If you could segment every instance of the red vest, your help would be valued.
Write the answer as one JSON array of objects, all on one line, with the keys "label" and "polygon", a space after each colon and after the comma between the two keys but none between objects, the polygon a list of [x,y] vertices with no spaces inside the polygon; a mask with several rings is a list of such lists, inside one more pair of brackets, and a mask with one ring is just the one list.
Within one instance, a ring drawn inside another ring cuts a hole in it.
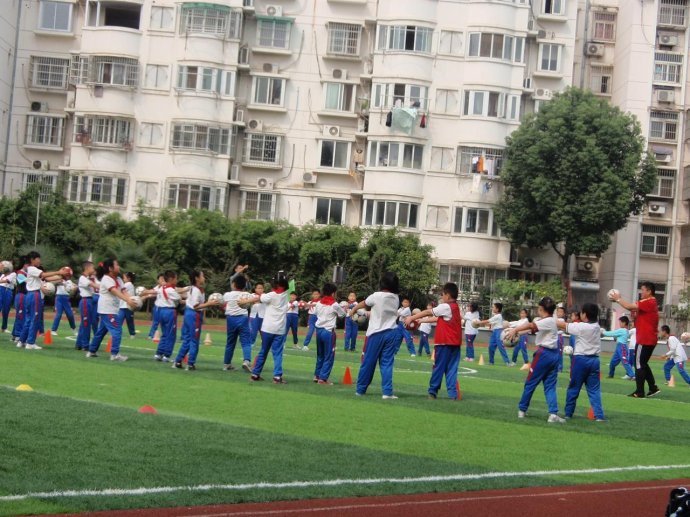
[{"label": "red vest", "polygon": [[451,321],[446,321],[443,317],[439,317],[437,322],[434,341],[436,345],[440,345],[461,346],[462,340],[462,333],[460,311],[457,302],[451,302],[447,304],[451,307]]}]

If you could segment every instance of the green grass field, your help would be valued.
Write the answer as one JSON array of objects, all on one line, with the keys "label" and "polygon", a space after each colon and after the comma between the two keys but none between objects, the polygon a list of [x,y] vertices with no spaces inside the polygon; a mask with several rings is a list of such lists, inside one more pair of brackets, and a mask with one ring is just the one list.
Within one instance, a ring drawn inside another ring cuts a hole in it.
[{"label": "green grass field", "polygon": [[[575,419],[557,427],[546,423],[546,408],[542,391],[536,391],[528,419],[517,421],[516,408],[526,373],[515,368],[461,364],[462,402],[425,398],[431,364],[427,358],[408,358],[404,345],[396,361],[395,390],[400,400],[382,401],[378,374],[365,397],[354,397],[354,386],[324,386],[311,383],[315,353],[287,350],[284,364],[287,386],[249,382],[245,371],[222,372],[223,333],[212,332],[213,346],[202,346],[196,372],[180,371],[152,360],[154,345],[142,337],[123,341],[128,363],[108,362],[108,353],[90,361],[73,349],[74,341],[59,337],[50,348],[35,352],[15,348],[6,334],[0,337],[0,515],[226,503],[288,499],[405,493],[632,480],[665,479],[687,476],[690,469],[629,470],[599,473],[533,474],[537,471],[596,469],[615,467],[680,465],[690,462],[690,444],[685,439],[690,418],[690,390],[682,381],[653,400],[634,400],[625,396],[634,389],[631,381],[603,379],[604,405],[608,421],[596,424],[585,417],[589,406],[583,392]],[[290,482],[315,481],[307,486],[269,487],[231,487],[121,495],[111,494],[38,497],[10,500],[5,496],[41,492]],[[482,474],[492,472],[525,472],[521,475],[447,481],[388,482],[321,485],[318,481]],[[347,365],[356,379],[360,354],[344,353],[339,345],[333,379],[339,382]],[[559,378],[559,405],[563,406],[567,377],[565,373]],[[138,414],[137,408],[149,404],[158,409],[159,415]],[[16,392],[18,384],[30,384],[34,392]],[[656,376],[662,377],[661,361],[653,361]],[[269,357],[267,377],[273,367]]]}]

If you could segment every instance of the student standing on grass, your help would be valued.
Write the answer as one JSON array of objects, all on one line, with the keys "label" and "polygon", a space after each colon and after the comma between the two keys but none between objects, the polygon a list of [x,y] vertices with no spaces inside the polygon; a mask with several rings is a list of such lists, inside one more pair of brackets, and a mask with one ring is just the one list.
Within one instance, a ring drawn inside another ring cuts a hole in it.
[{"label": "student standing on grass", "polygon": [[313,290],[311,297],[311,301],[307,303],[308,313],[308,331],[303,343],[302,351],[308,351],[308,348],[315,330],[316,317],[315,310],[316,305],[320,299],[321,295],[320,290]]},{"label": "student standing on grass", "polygon": [[614,378],[616,366],[622,362],[626,374],[622,379],[630,380],[635,378],[635,373],[629,361],[628,356],[629,324],[630,322],[628,316],[623,316],[618,319],[620,327],[612,331],[602,331],[602,337],[612,337],[616,339],[616,348],[609,365],[609,369],[608,378]]},{"label": "student standing on grass", "polygon": [[111,258],[100,263],[96,271],[96,275],[100,282],[100,296],[98,301],[97,310],[100,315],[99,327],[90,344],[86,357],[91,358],[97,357],[97,352],[105,335],[109,332],[112,338],[110,361],[124,362],[129,358],[119,353],[122,335],[120,322],[118,316],[120,300],[124,300],[132,307],[136,307],[136,303],[127,293],[123,292],[123,282],[119,276],[120,270],[117,260]]},{"label": "student standing on grass", "polygon": [[323,296],[316,305],[315,310],[315,314],[317,318],[315,324],[317,343],[317,355],[314,376],[314,383],[332,385],[333,383],[329,379],[333,366],[335,357],[336,339],[335,328],[338,317],[345,317],[346,313],[343,307],[336,303],[335,297],[337,288],[335,284],[330,283],[326,283],[322,290]]},{"label": "student standing on grass", "polygon": [[[356,352],[356,344],[359,327],[358,322],[353,318],[347,317],[349,318],[345,318],[344,347],[345,351],[349,351]],[[357,304],[356,294],[353,292],[348,293],[347,309],[348,312],[352,310]]]},{"label": "student standing on grass", "polygon": [[[256,303],[251,306],[249,318],[250,334],[249,339],[252,347],[254,345],[263,323],[266,309],[266,306],[260,303]],[[257,283],[254,288],[254,292],[255,296],[260,298],[264,291],[264,283]]]},{"label": "student standing on grass", "polygon": [[[421,356],[423,351],[425,352],[427,357],[430,357],[431,355],[429,343],[429,337],[432,331],[432,327],[436,325],[437,318],[434,317],[430,318],[425,318],[421,319],[419,329],[420,336],[420,340],[418,352],[418,355]],[[431,303],[429,303],[426,308],[428,312],[433,309],[434,305]]]},{"label": "student standing on grass", "polygon": [[566,396],[565,413],[565,418],[571,418],[574,414],[577,400],[583,385],[585,385],[591,407],[596,421],[604,421],[604,414],[602,405],[600,375],[601,329],[598,323],[599,309],[597,305],[592,303],[584,303],[580,315],[581,322],[573,323],[567,323],[558,319],[558,328],[565,331],[569,334],[576,337],[576,345],[572,356],[570,378]]},{"label": "student standing on grass", "polygon": [[247,281],[245,275],[237,274],[232,276],[231,285],[231,291],[224,294],[223,299],[225,304],[226,326],[226,340],[223,371],[235,371],[232,361],[238,338],[242,349],[243,357],[242,369],[249,372],[251,368],[251,347],[249,321],[247,307],[260,300],[245,291]]},{"label": "student standing on grass", "polygon": [[76,331],[76,327],[70,299],[74,286],[71,280],[67,279],[56,284],[55,307],[55,314],[51,330],[52,335],[57,336],[57,332],[63,312],[66,316],[70,327],[72,331]]},{"label": "student standing on grass", "polygon": [[536,334],[536,343],[537,349],[533,356],[529,372],[524,385],[523,393],[518,406],[518,418],[525,418],[534,392],[540,383],[543,383],[545,397],[549,412],[548,423],[564,423],[565,419],[558,416],[558,405],[556,389],[558,378],[559,351],[557,341],[558,326],[554,314],[556,307],[552,298],[545,297],[540,300],[538,307],[538,314],[541,319],[508,330],[507,335],[513,338],[523,331],[529,330]]},{"label": "student standing on grass", "polygon": [[[155,333],[157,331],[160,324],[160,312],[159,307],[154,300],[154,304],[152,310],[152,321],[148,337],[149,341],[150,340],[154,339]],[[159,273],[157,277],[157,285],[150,290],[145,292],[148,294],[152,294],[157,298],[160,291],[165,284],[165,277],[164,273]]]},{"label": "student standing on grass", "polygon": [[[527,345],[528,335],[524,334],[519,336],[518,342],[513,349],[512,360],[513,364],[515,364],[520,353],[521,353],[525,364],[529,363],[529,358],[527,350]],[[520,319],[509,324],[509,328],[514,328],[525,324],[531,322],[531,319],[527,310],[523,308],[520,311]]]},{"label": "student standing on grass", "polygon": [[[636,359],[635,366],[636,390],[628,396],[635,398],[641,398],[654,396],[661,392],[656,383],[653,373],[648,363],[657,344],[659,315],[657,301],[655,297],[655,287],[653,283],[647,281],[642,283],[640,288],[641,298],[637,303],[627,302],[620,297],[619,292],[611,299],[629,311],[637,311],[636,328]],[[645,382],[647,382],[649,389],[645,396]]]},{"label": "student standing on grass", "polygon": [[[558,347],[560,355],[559,362],[559,374],[563,369],[563,359],[564,337],[564,333],[561,329],[558,332]],[[566,323],[566,313],[565,309],[563,305],[559,303],[556,309],[556,316],[557,322],[562,323]]]},{"label": "student standing on grass", "polygon": [[475,302],[471,302],[469,306],[469,310],[466,311],[463,317],[464,325],[464,330],[466,341],[466,354],[465,361],[471,362],[474,361],[474,342],[478,334],[478,329],[471,323],[481,318],[479,311],[478,304]]},{"label": "student standing on grass", "polygon": [[17,277],[17,283],[14,303],[15,309],[15,318],[12,330],[12,340],[18,343],[26,320],[26,314],[24,305],[27,292],[26,285],[26,270],[28,267],[25,256],[21,258],[22,267],[16,271]]},{"label": "student standing on grass", "polygon": [[667,340],[667,344],[669,349],[665,356],[668,359],[664,365],[665,384],[669,384],[671,376],[671,372],[675,365],[677,368],[681,376],[686,383],[690,384],[690,376],[685,370],[684,365],[687,360],[687,355],[684,349],[683,343],[680,342],[676,336],[670,334],[670,326],[664,325],[661,328],[661,339]]},{"label": "student standing on grass", "polygon": [[405,319],[411,316],[410,301],[408,298],[402,298],[401,306],[398,310],[398,324],[401,336],[401,341],[397,348],[399,349],[404,339],[411,358],[416,356],[415,352],[416,352],[413,338],[409,330],[404,325]]},{"label": "student standing on grass", "polygon": [[12,305],[14,294],[14,290],[17,283],[17,273],[13,269],[12,263],[8,261],[9,269],[5,269],[0,276],[0,304],[2,315],[2,325],[1,330],[3,333],[7,333],[9,315]]},{"label": "student standing on grass", "polygon": [[256,358],[251,377],[252,381],[263,381],[261,374],[270,349],[274,361],[273,384],[287,384],[283,378],[283,371],[282,367],[288,298],[288,280],[283,277],[277,277],[273,283],[273,290],[269,293],[262,294],[258,301],[267,307],[261,329],[262,342],[260,351]]},{"label": "student standing on grass", "polygon": [[78,350],[88,351],[91,337],[92,321],[95,317],[97,311],[97,307],[93,301],[93,298],[97,285],[92,278],[95,273],[94,264],[89,261],[82,262],[82,274],[78,281],[78,286],[80,297],[79,305],[80,319],[80,324],[75,347]]},{"label": "student standing on grass", "polygon": [[455,283],[448,282],[443,286],[442,295],[442,302],[437,307],[429,309],[408,317],[405,321],[406,326],[418,319],[429,317],[435,317],[437,326],[436,330],[434,351],[435,359],[428,390],[429,399],[436,399],[445,375],[448,397],[453,400],[458,400],[457,381],[458,368],[460,359],[462,336],[462,320],[459,307],[457,303],[458,287]]},{"label": "student standing on grass", "polygon": [[383,399],[398,399],[393,393],[393,368],[395,355],[402,339],[397,323],[397,318],[399,283],[398,276],[392,272],[385,272],[380,281],[380,290],[370,295],[363,301],[358,303],[349,313],[349,317],[355,316],[358,310],[365,308],[370,310],[369,324],[366,334],[366,341],[363,351],[363,357],[357,380],[356,395],[361,396],[365,394],[372,380],[378,361],[381,376]]},{"label": "student standing on grass", "polygon": [[494,365],[494,358],[497,347],[506,365],[510,367],[515,365],[509,359],[501,336],[503,329],[502,303],[496,302],[492,305],[492,317],[487,320],[483,320],[476,322],[477,326],[483,326],[490,325],[491,333],[489,344],[489,364]]},{"label": "student standing on grass", "polygon": [[[297,294],[292,291],[289,295],[288,307],[286,317],[286,341],[289,334],[292,332],[293,340],[293,349],[299,349],[298,333],[299,313],[299,302],[297,298]],[[255,305],[251,307],[253,311]]]},{"label": "student standing on grass", "polygon": [[[130,339],[134,339],[136,335],[136,330],[134,320],[134,312],[126,301],[120,299],[118,317],[120,326],[122,329],[125,322],[126,322],[130,336]],[[133,284],[136,280],[136,275],[132,272],[128,272],[123,275],[123,290],[131,299],[135,294],[135,289]]]},{"label": "student standing on grass", "polygon": [[164,274],[165,283],[158,292],[157,298],[155,303],[159,308],[159,319],[161,330],[161,337],[154,358],[157,361],[168,362],[173,354],[177,330],[177,313],[176,308],[182,300],[177,288],[178,277],[175,271],[167,270]]}]

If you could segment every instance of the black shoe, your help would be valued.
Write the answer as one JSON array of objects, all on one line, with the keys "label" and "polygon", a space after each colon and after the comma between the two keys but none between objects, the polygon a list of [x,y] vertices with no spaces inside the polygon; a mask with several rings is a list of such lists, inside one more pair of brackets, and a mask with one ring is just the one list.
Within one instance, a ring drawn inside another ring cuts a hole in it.
[{"label": "black shoe", "polygon": [[634,398],[645,398],[645,397],[644,393],[641,394],[637,392],[634,392],[630,394],[627,396]]},{"label": "black shoe", "polygon": [[250,376],[250,380],[254,382],[263,381],[264,379],[258,375],[254,374],[253,374]]},{"label": "black shoe", "polygon": [[274,376],[273,379],[273,383],[276,384],[286,384],[286,382],[283,378],[282,376]]},{"label": "black shoe", "polygon": [[183,369],[183,366],[181,362],[174,362],[173,367],[173,368],[178,369]]},{"label": "black shoe", "polygon": [[437,395],[435,394],[429,393],[427,398],[430,400],[435,400],[437,399]]},{"label": "black shoe", "polygon": [[660,393],[662,391],[657,387],[656,387],[652,389],[645,395],[648,397],[652,397]]},{"label": "black shoe", "polygon": [[196,369],[195,365],[188,365],[186,369],[188,371],[192,371],[196,370]]}]

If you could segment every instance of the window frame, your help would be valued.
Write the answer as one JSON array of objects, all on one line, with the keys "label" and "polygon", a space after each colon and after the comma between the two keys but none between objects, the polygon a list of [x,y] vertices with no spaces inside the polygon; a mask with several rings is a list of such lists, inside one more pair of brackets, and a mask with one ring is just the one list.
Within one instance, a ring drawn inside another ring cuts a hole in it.
[{"label": "window frame", "polygon": [[[439,33],[439,40],[437,54],[445,56],[464,56],[464,32],[460,31],[445,29],[441,29]],[[446,50],[444,47],[444,40],[449,43]],[[454,47],[456,51],[453,51]]]},{"label": "window frame", "polygon": [[[539,43],[538,64],[538,71],[557,74],[561,73],[563,48],[565,47],[561,44],[553,43]],[[550,64],[553,60],[552,55],[554,47],[556,48],[556,65],[555,69],[551,69]],[[549,67],[545,68],[543,67],[544,63],[544,54],[548,46],[549,50],[549,55],[547,60]]]},{"label": "window frame", "polygon": [[[678,142],[678,137],[679,125],[678,114],[674,112],[663,112],[652,110],[650,113],[649,139],[666,141],[669,142]],[[674,114],[676,118],[672,118]],[[671,137],[668,135],[674,135]]]},{"label": "window frame", "polygon": [[[256,47],[265,49],[290,50],[292,28],[293,24],[291,20],[275,18],[275,19],[259,18],[256,29],[256,38],[255,43]],[[279,25],[286,25],[284,41],[282,45],[276,45],[276,30]],[[263,43],[261,39],[265,36],[262,32],[264,25],[272,24],[272,28],[270,32],[270,43]]]},{"label": "window frame", "polygon": [[[394,227],[412,230],[419,230],[419,215],[421,204],[404,201],[378,199],[366,199],[363,201],[364,207],[362,211],[362,226],[371,227],[371,226],[382,227]],[[404,225],[399,223],[401,218],[406,218],[408,222]],[[393,222],[389,224],[388,219],[392,217]],[[414,225],[409,224],[412,219],[414,219]],[[382,222],[378,222],[380,216]]]},{"label": "window frame", "polygon": [[[278,108],[285,108],[285,100],[287,83],[287,79],[283,77],[264,75],[254,75],[252,78],[251,105],[258,106],[264,106]],[[258,102],[257,97],[259,94],[259,82],[263,80],[269,81],[266,88],[267,101],[269,92],[275,88],[274,81],[281,81],[280,92],[280,103],[264,102]]]},{"label": "window frame", "polygon": [[[57,32],[67,34],[72,33],[73,29],[74,16],[73,3],[54,0],[41,0],[40,3],[38,21],[38,30],[52,32]],[[59,6],[68,8],[68,26],[66,29],[62,29],[53,27],[46,27],[42,26],[44,19],[45,9],[47,5],[51,5],[55,7],[55,13],[53,19],[54,23],[57,19],[58,12],[57,10]]]},{"label": "window frame", "polygon": [[[437,88],[434,106],[434,112],[439,114],[460,116],[461,100],[460,91],[456,89]],[[452,93],[455,97],[455,109],[448,109],[448,100]],[[442,109],[438,109],[440,105],[444,105]]]},{"label": "window frame", "polygon": [[[272,166],[277,167],[282,166],[282,145],[283,135],[266,133],[245,133],[245,140],[243,148],[243,154],[242,163],[247,165],[268,166]],[[252,152],[260,151],[263,159],[269,151],[276,157],[272,162],[264,159],[260,160],[252,157]],[[271,150],[266,148],[268,138],[272,139],[275,138],[275,149]],[[255,140],[262,140],[260,149],[256,148]]]},{"label": "window frame", "polygon": [[[393,25],[379,24],[377,28],[377,50],[389,52],[412,52],[422,54],[431,54],[434,28],[417,25]],[[408,49],[408,33],[413,32],[411,48]],[[417,49],[420,40],[423,41],[424,48]]]},{"label": "window frame", "polygon": [[481,173],[484,171],[478,171],[479,158],[482,157],[485,166],[489,165],[487,160],[492,160],[492,165],[486,169],[488,174],[493,167],[494,176],[499,176],[505,160],[504,149],[490,148],[482,147],[458,146],[457,151],[458,153],[456,158],[457,164],[457,174],[465,175]]},{"label": "window frame", "polygon": [[[175,31],[175,23],[176,13],[174,7],[152,5],[149,17],[149,23],[148,30],[170,32]],[[163,21],[164,21],[166,11],[169,15],[171,14],[169,26],[163,26]],[[156,12],[160,13],[158,23],[159,26],[154,26],[154,20]]]},{"label": "window frame", "polygon": [[[235,97],[236,79],[236,71],[198,65],[188,65],[178,64],[177,76],[175,89],[178,94],[183,93],[211,94],[233,98]],[[204,84],[207,79],[210,80],[210,88],[205,88]],[[188,86],[190,79],[194,80],[194,88]],[[191,69],[197,69],[192,73]]]},{"label": "window frame", "polygon": [[[380,109],[389,109],[395,106],[399,99],[403,106],[411,106],[415,101],[420,103],[418,110],[427,111],[429,102],[429,86],[425,85],[409,83],[376,83],[372,86],[373,96],[373,107]],[[413,95],[413,89],[419,89],[419,95]],[[402,95],[400,92],[402,86]]]},{"label": "window frame", "polygon": [[[448,173],[454,173],[456,166],[456,159],[457,151],[454,147],[440,146],[431,146],[431,155],[429,167],[429,171]],[[435,155],[438,156],[440,152],[440,160],[435,159]],[[444,163],[448,163],[446,167],[444,167]]]},{"label": "window frame", "polygon": [[[335,198],[317,197],[315,204],[315,213],[314,222],[318,225],[332,225],[343,226],[346,222],[346,213],[347,199]],[[326,222],[320,221],[319,218],[319,204],[324,201],[328,203],[326,210]],[[333,206],[334,202],[340,203],[340,220],[336,221],[332,219]]]},{"label": "window frame", "polygon": [[[166,136],[165,123],[161,122],[146,121],[142,121],[138,123],[137,140],[137,145],[141,147],[159,148],[161,149],[165,147],[166,141]],[[159,143],[153,143],[153,135],[155,127],[160,130]],[[149,129],[149,136],[145,139],[142,138],[147,129]]]},{"label": "window frame", "polygon": [[120,147],[125,148],[132,143],[135,120],[130,118],[106,116],[82,115],[77,115],[75,118],[73,136],[75,142],[79,142],[83,145],[87,144],[84,140],[84,135],[88,136],[88,144],[95,147]]},{"label": "window frame", "polygon": [[[226,188],[216,184],[200,182],[200,183],[172,180],[166,184],[166,207],[181,210],[187,210],[192,209],[224,212],[224,199],[226,192]],[[206,193],[208,194],[207,199],[203,199]],[[187,206],[180,206],[181,203]]]},{"label": "window frame", "polygon": [[[352,149],[352,141],[333,139],[324,138],[319,140],[319,168],[348,170],[350,166],[352,154],[351,147]],[[324,144],[333,144],[333,148],[331,158],[331,165],[324,165]],[[340,156],[346,161],[341,166],[336,164],[336,159],[338,156],[338,149],[343,146],[345,146],[345,152],[344,157]]]},{"label": "window frame", "polygon": [[[324,110],[328,111],[348,113],[354,113],[357,96],[357,85],[352,83],[329,81],[323,84],[324,106]],[[335,87],[339,90],[337,94],[338,100],[338,108],[333,108],[328,106],[329,98],[329,88]],[[348,102],[350,105],[349,109],[342,109]],[[349,99],[346,98],[349,90]]]},{"label": "window frame", "polygon": [[[611,95],[612,81],[613,71],[614,67],[609,65],[591,65],[590,70],[590,88],[593,93],[597,95]],[[605,88],[607,91],[600,91]]]},{"label": "window frame", "polygon": [[67,197],[70,202],[91,204],[92,203],[108,206],[126,208],[128,201],[128,192],[127,194],[128,181],[126,177],[85,173],[83,174],[72,174],[69,178],[67,188]]},{"label": "window frame", "polygon": [[232,126],[226,125],[219,125],[189,121],[174,120],[171,124],[170,132],[169,151],[174,152],[201,153],[213,155],[228,156],[232,150],[233,138],[233,133]]},{"label": "window frame", "polygon": [[670,52],[656,51],[654,59],[654,72],[653,81],[677,85],[680,85],[683,74],[683,66],[685,59],[683,54]]},{"label": "window frame", "polygon": [[[29,80],[30,88],[36,89],[59,90],[65,90],[68,88],[71,65],[70,59],[64,58],[59,58],[48,56],[30,55],[29,68],[30,78]],[[37,78],[48,76],[47,84],[41,84],[37,83]],[[61,84],[57,85],[53,84],[56,78],[61,78]],[[40,71],[39,67],[46,67],[48,68]],[[58,70],[62,67],[62,71]]]},{"label": "window frame", "polygon": [[[368,145],[368,158],[367,162],[369,167],[373,167],[399,169],[422,171],[424,167],[424,145],[400,141],[376,140],[369,140]],[[406,153],[408,147],[411,153],[411,164],[419,163],[419,167],[405,167]],[[381,161],[382,153],[385,146],[386,150],[385,164]],[[393,148],[397,149],[393,157]],[[421,153],[419,157],[416,156]]]},{"label": "window frame", "polygon": [[615,41],[616,35],[616,30],[617,14],[614,12],[594,11],[592,19],[593,31],[592,29],[593,40],[611,42]]},{"label": "window frame", "polygon": [[[546,15],[557,16],[564,16],[566,13],[566,0],[542,0],[542,14]],[[553,8],[554,4],[560,6],[559,11]],[[550,8],[547,6],[551,6]]]},{"label": "window frame", "polygon": [[[272,221],[277,219],[277,208],[278,194],[271,192],[265,192],[253,190],[241,190],[240,208],[242,217],[251,220],[267,220]],[[256,197],[256,210],[252,211],[247,209],[247,198],[251,195]],[[261,210],[262,197],[267,199],[263,199],[264,202],[269,201],[270,203],[270,211]],[[262,212],[264,214],[268,213],[268,217],[261,217]],[[253,213],[255,217],[250,217]]]},{"label": "window frame", "polygon": [[[65,116],[53,115],[43,113],[27,113],[25,137],[25,145],[30,146],[50,147],[58,149],[64,147],[65,129]],[[37,132],[47,136],[47,138],[42,138],[41,141],[36,141],[33,137],[37,136]],[[36,127],[36,121],[41,121],[43,128]]]},{"label": "window frame", "polygon": [[[361,43],[362,25],[343,22],[328,22],[328,41],[327,54],[334,56],[359,57],[361,50]],[[343,35],[338,36],[339,31]]]},{"label": "window frame", "polygon": [[[641,235],[640,254],[646,256],[668,257],[670,252],[672,233],[672,227],[668,226],[646,224],[642,224],[641,231]],[[645,245],[649,250],[650,238],[652,251],[645,250]]]}]

